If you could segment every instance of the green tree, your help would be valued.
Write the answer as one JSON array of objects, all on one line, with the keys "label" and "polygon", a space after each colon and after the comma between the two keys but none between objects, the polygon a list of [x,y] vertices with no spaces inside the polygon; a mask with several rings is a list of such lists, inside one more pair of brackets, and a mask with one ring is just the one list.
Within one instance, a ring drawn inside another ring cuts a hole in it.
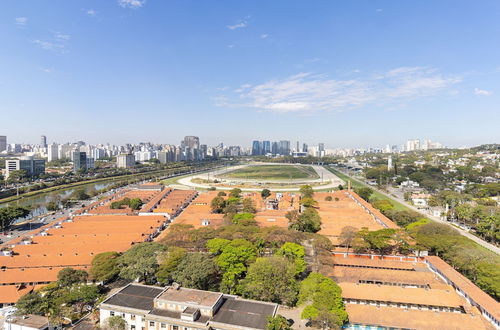
[{"label": "green tree", "polygon": [[237,213],[237,214],[233,216],[232,220],[234,224],[241,224],[243,225],[256,224],[255,219],[254,221],[255,215],[252,213],[244,212],[242,213]]},{"label": "green tree", "polygon": [[235,188],[231,190],[229,194],[229,197],[240,198],[240,197],[242,190],[238,188]]},{"label": "green tree", "polygon": [[213,213],[222,213],[226,205],[226,202],[223,197],[219,196],[217,196],[213,198],[211,202],[211,209]]},{"label": "green tree", "polygon": [[296,275],[303,273],[306,269],[305,255],[305,251],[304,247],[298,244],[290,242],[286,242],[285,244],[281,246],[279,250],[277,251],[276,255],[285,257],[294,263],[296,267]]},{"label": "green tree", "polygon": [[57,211],[59,208],[57,202],[53,201],[51,201],[47,203],[46,207],[48,211]]},{"label": "green tree", "polygon": [[304,309],[301,316],[304,319],[310,319],[312,322],[317,324],[326,321],[335,323],[337,326],[341,326],[346,322],[348,318],[342,298],[341,289],[333,280],[319,273],[312,273],[301,283],[298,304],[309,304]]},{"label": "green tree", "polygon": [[242,211],[248,213],[256,213],[257,210],[256,210],[254,201],[251,198],[247,197],[242,200]]},{"label": "green tree", "polygon": [[15,219],[22,218],[26,216],[31,212],[28,208],[17,206],[8,206],[6,207],[0,208],[0,220],[1,230],[6,230],[12,223]]},{"label": "green tree", "polygon": [[333,199],[333,197],[331,196],[326,196],[325,199],[325,201],[332,201]]},{"label": "green tree", "polygon": [[34,314],[39,315],[43,315],[45,311],[44,306],[44,300],[38,291],[35,291],[24,295],[16,302],[17,313],[21,315]]},{"label": "green tree", "polygon": [[106,282],[111,280],[115,278],[119,273],[118,262],[119,253],[115,252],[102,252],[104,253],[97,254],[92,260],[90,272],[91,277],[95,280],[99,282]]},{"label": "green tree", "polygon": [[86,193],[85,189],[76,189],[71,195],[71,199],[76,200],[86,200],[90,198],[90,196]]},{"label": "green tree", "polygon": [[346,226],[342,228],[339,238],[340,242],[341,245],[346,247],[348,252],[350,247],[352,247],[354,240],[356,237],[358,230],[354,227],[350,226]]},{"label": "green tree", "polygon": [[148,283],[152,282],[155,274],[159,266],[157,260],[159,255],[166,251],[166,246],[153,242],[147,242],[135,245],[118,258],[118,264],[120,269],[119,276],[126,279],[135,280],[143,280]]},{"label": "green tree", "polygon": [[318,203],[317,201],[310,197],[305,197],[301,199],[300,202],[301,205],[307,208],[308,207],[313,207],[317,205]]},{"label": "green tree", "polygon": [[114,330],[125,330],[127,326],[127,324],[125,320],[121,317],[119,316],[111,316],[106,319],[104,325],[105,329]]},{"label": "green tree", "polygon": [[273,317],[274,316],[268,316],[267,321],[266,329],[269,330],[292,330],[292,328],[289,323],[287,319],[281,315],[278,314]]},{"label": "green tree", "polygon": [[270,195],[271,197],[271,191],[268,189],[266,188],[262,190],[261,192],[261,196],[263,199],[267,199]]},{"label": "green tree", "polygon": [[286,216],[289,220],[289,228],[298,231],[316,233],[321,229],[321,219],[318,212],[312,208],[306,208],[297,218],[293,212],[290,217]]},{"label": "green tree", "polygon": [[13,170],[15,171],[10,171],[7,179],[6,182],[10,184],[22,182],[27,180],[26,179],[28,178],[27,173],[25,170]]},{"label": "green tree", "polygon": [[296,270],[296,265],[285,257],[281,256],[274,256],[270,257],[258,258],[255,262],[249,266],[247,276],[241,282],[241,291],[244,297],[258,300],[271,301],[277,303],[293,306],[296,300],[298,291],[298,284],[295,278]]},{"label": "green tree", "polygon": [[76,284],[85,283],[86,283],[88,278],[88,274],[87,272],[83,270],[79,270],[71,268],[65,268],[61,270],[60,270],[57,276],[58,282],[59,285],[63,287],[71,287]]},{"label": "green tree", "polygon": [[237,239],[230,241],[219,239],[214,239],[207,242],[207,246],[210,252],[216,256],[216,262],[218,266],[223,272],[221,287],[222,291],[234,294],[236,291],[238,282],[243,276],[247,269],[247,267],[255,258],[257,254],[257,248],[250,242],[243,239]]},{"label": "green tree", "polygon": [[309,185],[304,185],[300,187],[300,191],[302,199],[303,198],[313,198],[314,194],[314,192],[313,188]]},{"label": "green tree", "polygon": [[168,250],[161,263],[156,274],[157,279],[160,283],[167,284],[172,280],[172,276],[173,272],[177,269],[177,267],[186,255],[187,253],[185,249],[177,247],[169,247]]},{"label": "green tree", "polygon": [[181,260],[177,266],[175,271],[173,271],[171,275],[173,280],[174,281],[185,287],[193,288],[203,290],[216,290],[219,282],[219,271],[213,259],[208,255],[201,253],[189,253]]},{"label": "green tree", "polygon": [[359,195],[360,197],[366,201],[369,201],[370,197],[373,193],[373,191],[371,188],[365,187],[361,187],[363,188],[355,189],[355,193]]}]

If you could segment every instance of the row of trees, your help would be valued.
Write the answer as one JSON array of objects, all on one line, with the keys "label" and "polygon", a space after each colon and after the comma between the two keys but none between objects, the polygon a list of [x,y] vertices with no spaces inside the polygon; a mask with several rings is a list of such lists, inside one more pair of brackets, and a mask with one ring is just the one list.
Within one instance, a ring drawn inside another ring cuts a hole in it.
[{"label": "row of trees", "polygon": [[30,212],[29,208],[18,206],[8,206],[6,207],[0,208],[0,230],[4,231],[5,230],[12,224],[15,219],[26,217]]},{"label": "row of trees", "polygon": [[143,204],[143,201],[139,198],[132,198],[132,199],[125,197],[127,198],[125,198],[121,200],[112,202],[110,206],[111,209],[120,209],[124,206],[128,206],[129,207],[133,210],[139,210]]}]

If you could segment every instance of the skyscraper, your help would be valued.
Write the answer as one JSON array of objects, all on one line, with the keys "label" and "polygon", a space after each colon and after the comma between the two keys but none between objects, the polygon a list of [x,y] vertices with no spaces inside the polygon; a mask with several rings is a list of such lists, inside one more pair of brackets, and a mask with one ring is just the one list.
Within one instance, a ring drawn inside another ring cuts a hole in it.
[{"label": "skyscraper", "polygon": [[183,142],[182,140],[181,144],[183,147],[187,147],[191,149],[199,149],[200,146],[199,137],[195,136],[185,136]]},{"label": "skyscraper", "polygon": [[256,156],[257,155],[261,155],[261,142],[256,140],[252,142],[252,155]]},{"label": "skyscraper", "polygon": [[271,153],[271,145],[270,141],[263,141],[262,144],[262,154],[267,155],[265,154]]},{"label": "skyscraper", "polygon": [[275,155],[279,153],[279,147],[278,142],[272,142],[271,152],[274,156]]},{"label": "skyscraper", "polygon": [[1,152],[7,149],[7,137],[5,136],[0,136],[0,152]]},{"label": "skyscraper", "polygon": [[73,170],[75,172],[76,172],[81,169],[86,170],[87,168],[87,159],[86,154],[85,152],[81,152],[77,150],[76,150],[72,152]]},{"label": "skyscraper", "polygon": [[290,155],[290,141],[285,140],[281,140],[279,143],[279,154],[284,155]]},{"label": "skyscraper", "polygon": [[46,148],[47,146],[47,139],[45,135],[41,135],[40,145],[42,148]]},{"label": "skyscraper", "polygon": [[47,147],[47,154],[48,162],[50,162],[58,159],[58,145],[54,143]]}]

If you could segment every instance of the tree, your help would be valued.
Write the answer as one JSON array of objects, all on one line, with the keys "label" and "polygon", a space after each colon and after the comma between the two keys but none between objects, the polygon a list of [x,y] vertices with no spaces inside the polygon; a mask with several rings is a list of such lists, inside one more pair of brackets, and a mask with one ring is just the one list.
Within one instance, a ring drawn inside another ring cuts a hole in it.
[{"label": "tree", "polygon": [[88,278],[88,274],[86,271],[82,270],[78,270],[71,268],[65,268],[61,270],[60,270],[57,276],[58,282],[59,285],[63,287],[71,287],[76,284],[85,283],[86,283]]},{"label": "tree", "polygon": [[301,283],[298,304],[310,304],[304,308],[301,317],[304,319],[309,319],[317,325],[326,323],[331,323],[330,327],[336,326],[340,327],[346,322],[348,318],[342,298],[341,289],[333,280],[319,273],[312,273]]},{"label": "tree", "polygon": [[353,243],[358,231],[355,227],[349,226],[347,226],[342,228],[342,230],[340,234],[340,243],[341,245],[346,247],[348,251],[351,246],[352,248]]},{"label": "tree", "polygon": [[257,254],[257,248],[250,242],[243,239],[235,239],[231,241],[217,238],[207,242],[207,246],[210,252],[216,256],[216,262],[218,266],[223,272],[221,287],[221,290],[232,294],[236,293],[238,281],[242,278],[247,269],[247,267],[255,258]]},{"label": "tree", "polygon": [[185,287],[203,290],[216,290],[219,282],[219,271],[213,259],[208,255],[200,253],[189,253],[181,260],[177,266],[175,271],[172,272],[172,280]]},{"label": "tree", "polygon": [[247,197],[242,200],[242,210],[243,212],[252,213],[256,213],[257,210],[256,210],[254,201],[251,198]]},{"label": "tree", "polygon": [[343,185],[339,184],[338,189],[339,190],[344,190],[344,189]]},{"label": "tree", "polygon": [[331,196],[326,196],[325,199],[325,201],[332,201],[333,199],[333,197]]},{"label": "tree", "polygon": [[114,330],[125,330],[127,326],[127,324],[125,320],[122,317],[118,316],[110,316],[112,317],[108,317],[105,321],[105,329]]},{"label": "tree", "polygon": [[15,170],[9,172],[9,176],[6,181],[7,183],[11,184],[21,182],[26,180],[28,176],[26,170]]},{"label": "tree", "polygon": [[118,264],[120,269],[119,276],[126,279],[135,280],[143,280],[148,283],[153,282],[154,275],[159,266],[157,260],[159,255],[166,250],[166,246],[153,242],[146,242],[144,243],[136,244],[118,258]]},{"label": "tree", "polygon": [[106,282],[111,280],[115,278],[119,273],[118,262],[119,253],[115,252],[102,252],[104,253],[97,254],[92,260],[90,272],[91,277],[95,280],[99,282]]},{"label": "tree", "polygon": [[273,317],[274,316],[268,316],[267,321],[266,329],[269,330],[292,330],[292,328],[289,323],[287,319],[281,315],[278,314]]},{"label": "tree", "polygon": [[237,213],[237,214],[233,216],[232,221],[234,224],[249,225],[256,224],[256,221],[254,220],[255,216],[253,213],[244,212],[242,213]]},{"label": "tree", "polygon": [[221,192],[218,192],[217,196],[218,196],[222,197],[228,195],[223,191],[219,191]]},{"label": "tree", "polygon": [[262,190],[261,192],[261,196],[263,199],[267,199],[270,195],[271,197],[271,191],[268,189],[266,188]]},{"label": "tree", "polygon": [[355,193],[357,193],[360,197],[366,201],[369,201],[371,194],[372,196],[373,191],[372,189],[367,187],[362,187],[364,188],[355,189]]},{"label": "tree", "polygon": [[78,189],[74,191],[71,196],[71,199],[76,200],[86,200],[90,198],[90,197],[86,192],[84,189]]},{"label": "tree", "polygon": [[294,263],[296,267],[296,271],[295,275],[298,275],[302,273],[306,270],[305,251],[304,247],[298,244],[290,242],[286,242],[277,252],[276,255],[285,257],[289,260]]},{"label": "tree", "polygon": [[36,291],[32,292],[24,295],[17,301],[16,306],[19,314],[24,315],[30,314],[43,315],[44,313],[43,304],[44,300],[40,293]]},{"label": "tree", "polygon": [[315,209],[311,208],[307,208],[297,217],[299,218],[295,217],[295,213],[290,213],[290,218],[287,216],[289,220],[289,228],[299,231],[315,233],[321,229],[321,219],[318,213]]},{"label": "tree", "polygon": [[304,207],[308,208],[309,207],[313,207],[317,205],[318,203],[317,201],[310,197],[305,197],[300,200],[300,204]]},{"label": "tree", "polygon": [[302,199],[303,198],[313,198],[314,194],[313,188],[309,185],[304,185],[302,186],[301,186],[299,191],[300,191]]},{"label": "tree", "polygon": [[295,264],[289,261],[286,257],[280,256],[274,256],[270,257],[258,258],[255,262],[249,266],[247,276],[241,282],[241,291],[244,297],[258,300],[271,301],[277,303],[293,306],[297,298],[298,284],[295,278],[296,268]]},{"label": "tree", "polygon": [[15,219],[22,218],[26,216],[31,212],[28,208],[17,206],[8,206],[6,207],[0,208],[0,229],[2,230],[6,230],[12,223]]},{"label": "tree", "polygon": [[235,188],[231,190],[229,194],[229,197],[240,198],[240,197],[242,190],[238,188]]},{"label": "tree", "polygon": [[177,267],[186,255],[187,253],[185,249],[177,247],[169,247],[167,252],[156,273],[157,280],[161,283],[165,284],[169,283],[172,279],[172,274],[177,268]]},{"label": "tree", "polygon": [[211,209],[213,213],[222,213],[225,207],[226,203],[226,202],[223,197],[219,196],[217,196],[213,198],[211,202]]},{"label": "tree", "polygon": [[47,203],[46,207],[48,211],[57,211],[59,208],[57,202],[53,201],[51,201]]}]

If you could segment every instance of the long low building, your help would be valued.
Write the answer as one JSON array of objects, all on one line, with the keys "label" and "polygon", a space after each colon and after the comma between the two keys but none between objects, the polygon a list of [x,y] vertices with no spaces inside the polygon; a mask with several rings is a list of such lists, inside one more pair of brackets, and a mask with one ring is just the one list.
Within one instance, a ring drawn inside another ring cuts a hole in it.
[{"label": "long low building", "polygon": [[278,308],[277,304],[244,299],[234,296],[221,293],[185,288],[174,286],[160,287],[135,284],[130,284],[125,287],[105,300],[100,306],[100,326],[105,326],[108,318],[112,316],[120,316],[127,322],[127,329],[134,330],[144,329],[167,330],[194,329],[212,329],[229,330],[246,329],[251,330],[266,329],[267,318],[276,314]]}]

